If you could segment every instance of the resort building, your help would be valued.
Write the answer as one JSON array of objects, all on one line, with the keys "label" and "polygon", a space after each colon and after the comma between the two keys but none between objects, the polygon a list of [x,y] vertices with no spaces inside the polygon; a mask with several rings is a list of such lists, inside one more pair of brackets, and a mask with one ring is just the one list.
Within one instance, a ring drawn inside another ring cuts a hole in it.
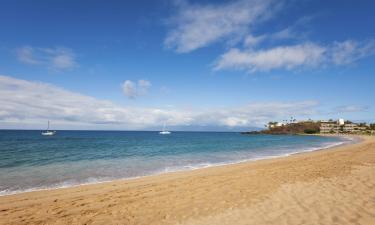
[{"label": "resort building", "polygon": [[343,132],[353,132],[357,130],[358,130],[358,125],[356,124],[345,124],[343,127]]},{"label": "resort building", "polygon": [[335,133],[339,132],[340,128],[340,125],[335,121],[320,121],[320,133]]},{"label": "resort building", "polygon": [[269,122],[268,124],[268,128],[271,128],[280,127],[286,124],[279,122]]},{"label": "resort building", "polygon": [[324,120],[320,121],[320,133],[354,133],[363,132],[367,130],[369,128],[366,126],[360,126],[359,124],[350,122],[351,121],[345,121],[344,119],[340,119],[336,121],[330,120],[328,121]]}]

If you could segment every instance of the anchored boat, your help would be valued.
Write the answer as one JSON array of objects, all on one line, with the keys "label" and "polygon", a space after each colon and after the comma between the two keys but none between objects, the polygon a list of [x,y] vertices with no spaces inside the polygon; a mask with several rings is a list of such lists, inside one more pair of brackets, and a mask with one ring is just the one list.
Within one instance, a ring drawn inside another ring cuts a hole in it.
[{"label": "anchored boat", "polygon": [[41,135],[46,136],[51,136],[56,134],[56,131],[49,130],[50,125],[50,121],[48,121],[48,125],[47,130],[41,132]]},{"label": "anchored boat", "polygon": [[163,135],[167,134],[171,134],[171,132],[166,130],[165,126],[166,128],[165,122],[162,130],[163,131],[161,131],[158,133]]}]

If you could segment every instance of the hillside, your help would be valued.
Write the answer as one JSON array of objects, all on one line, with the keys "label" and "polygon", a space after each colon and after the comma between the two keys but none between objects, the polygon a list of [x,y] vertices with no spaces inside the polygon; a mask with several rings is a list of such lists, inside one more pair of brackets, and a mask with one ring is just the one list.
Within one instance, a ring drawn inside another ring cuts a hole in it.
[{"label": "hillside", "polygon": [[320,129],[320,123],[316,122],[298,122],[300,123],[295,123],[287,124],[282,126],[269,128],[270,129],[260,131],[242,132],[244,134],[272,134],[276,135],[287,134],[310,134],[319,133]]}]

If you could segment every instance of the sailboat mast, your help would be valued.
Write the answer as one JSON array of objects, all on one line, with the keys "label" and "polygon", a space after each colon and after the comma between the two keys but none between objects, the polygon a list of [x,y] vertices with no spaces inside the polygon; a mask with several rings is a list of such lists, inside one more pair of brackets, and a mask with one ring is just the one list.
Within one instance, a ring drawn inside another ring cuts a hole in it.
[{"label": "sailboat mast", "polygon": [[47,130],[49,130],[50,122],[51,121],[48,121],[48,125]]}]

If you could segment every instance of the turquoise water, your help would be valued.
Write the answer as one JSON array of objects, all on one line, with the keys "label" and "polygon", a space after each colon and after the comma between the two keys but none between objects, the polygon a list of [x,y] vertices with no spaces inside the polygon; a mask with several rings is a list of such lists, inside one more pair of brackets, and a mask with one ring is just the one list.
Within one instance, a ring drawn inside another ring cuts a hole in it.
[{"label": "turquoise water", "polygon": [[88,131],[58,131],[57,136],[41,136],[39,131],[5,131],[0,131],[0,195],[43,189],[56,188],[128,178],[143,176],[181,170],[186,170],[233,163],[249,160],[254,160],[272,157],[283,156],[299,152],[310,151],[344,143],[351,140],[335,137],[268,135],[242,135],[238,133],[208,132],[174,132],[170,135],[161,135],[156,132]]}]

